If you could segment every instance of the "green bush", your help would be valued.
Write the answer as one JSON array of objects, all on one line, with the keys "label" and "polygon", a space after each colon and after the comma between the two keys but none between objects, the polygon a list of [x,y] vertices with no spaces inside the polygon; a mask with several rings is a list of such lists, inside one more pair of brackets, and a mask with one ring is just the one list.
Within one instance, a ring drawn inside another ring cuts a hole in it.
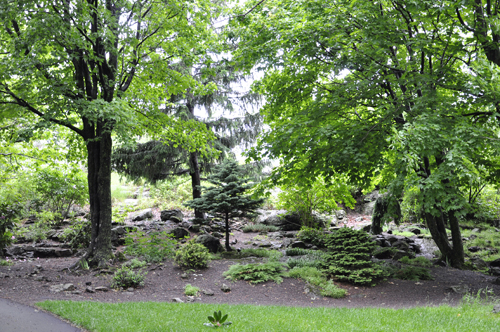
[{"label": "green bush", "polygon": [[18,227],[14,229],[14,234],[16,238],[23,238],[28,241],[39,242],[43,240],[47,239],[47,233],[50,229],[50,227],[47,223],[41,222],[37,222],[27,227]]},{"label": "green bush", "polygon": [[283,281],[282,276],[285,270],[285,264],[274,261],[269,261],[269,262],[258,264],[254,263],[245,265],[237,264],[230,266],[229,270],[224,272],[223,275],[226,276],[226,279],[233,280],[244,280],[254,284],[264,282],[271,280],[279,284]]},{"label": "green bush", "polygon": [[142,268],[146,266],[147,264],[147,262],[146,261],[142,261],[136,258],[122,264],[123,267],[127,267],[131,269]]},{"label": "green bush", "polygon": [[247,225],[243,227],[242,231],[245,233],[252,232],[275,232],[279,230],[279,228],[275,226],[270,225],[258,224],[247,224]]},{"label": "green bush", "polygon": [[188,296],[196,296],[199,292],[201,290],[197,287],[193,286],[190,284],[186,284],[184,288],[184,294]]},{"label": "green bush", "polygon": [[35,189],[41,199],[44,203],[44,208],[52,212],[61,219],[68,217],[70,209],[73,204],[84,205],[87,201],[88,195],[87,180],[83,172],[76,169],[69,171],[65,171],[55,168],[47,168],[37,172],[35,177],[36,185]]},{"label": "green bush", "polygon": [[119,287],[126,288],[133,287],[135,288],[144,286],[144,282],[147,272],[140,271],[134,271],[128,267],[124,266],[117,270],[114,274],[111,284],[111,288],[121,288]]},{"label": "green bush", "polygon": [[0,259],[0,266],[12,266],[13,264],[13,262],[7,259],[8,260]]},{"label": "green bush", "polygon": [[319,247],[324,247],[325,241],[325,235],[322,229],[317,229],[305,226],[302,226],[300,230],[297,234],[297,239],[300,241],[307,242],[305,243],[310,243]]},{"label": "green bush", "polygon": [[324,260],[321,258],[316,257],[311,255],[307,255],[299,258],[291,258],[287,260],[287,264],[290,268],[303,267],[309,267],[320,268],[324,265]]},{"label": "green bush", "polygon": [[344,179],[339,176],[333,180],[327,180],[320,177],[308,187],[302,186],[295,182],[281,187],[281,192],[277,194],[278,208],[285,209],[289,211],[297,213],[302,221],[302,225],[311,227],[314,223],[313,212],[325,213],[329,214],[334,212],[337,208],[337,202],[342,202],[348,207],[354,208],[355,201],[350,192],[350,188]]},{"label": "green bush", "polygon": [[153,232],[149,234],[139,231],[135,232],[129,232],[125,239],[125,254],[139,257],[150,263],[159,263],[165,260],[165,258],[172,257],[174,256],[176,245],[177,247],[177,242],[173,237],[173,235],[166,232]]},{"label": "green bush", "polygon": [[387,273],[371,261],[372,253],[375,247],[375,243],[366,232],[349,228],[342,228],[328,235],[326,239],[326,245],[329,253],[325,256],[324,267],[327,273],[337,279],[363,285],[369,284],[373,285],[375,280],[387,277]]},{"label": "green bush", "polygon": [[184,202],[192,199],[192,195],[191,178],[188,176],[182,176],[178,177],[175,177],[156,183],[150,190],[151,197],[160,203],[162,209],[184,208],[183,203]]},{"label": "green bush", "polygon": [[16,207],[16,204],[8,203],[0,203],[0,256],[2,256],[3,249],[8,246],[13,242],[14,238],[13,231],[15,220],[19,213]]},{"label": "green bush", "polygon": [[175,261],[179,266],[187,268],[206,268],[210,260],[210,254],[207,248],[201,244],[193,242],[195,240],[190,240],[178,250],[175,254]]}]

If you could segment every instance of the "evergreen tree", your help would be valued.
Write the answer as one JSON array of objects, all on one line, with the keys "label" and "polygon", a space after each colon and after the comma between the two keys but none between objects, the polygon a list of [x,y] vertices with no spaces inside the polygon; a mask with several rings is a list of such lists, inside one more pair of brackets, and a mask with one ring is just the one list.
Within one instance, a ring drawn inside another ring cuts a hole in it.
[{"label": "evergreen tree", "polygon": [[229,244],[229,220],[238,217],[251,217],[256,215],[256,210],[264,201],[264,199],[252,199],[250,195],[244,193],[253,186],[248,183],[248,178],[243,178],[241,167],[234,161],[227,161],[215,169],[213,174],[208,177],[208,181],[214,185],[213,187],[202,187],[206,192],[199,198],[194,199],[185,203],[185,205],[198,210],[208,212],[213,214],[217,217],[224,218],[225,222],[225,246],[227,251],[231,251]]}]

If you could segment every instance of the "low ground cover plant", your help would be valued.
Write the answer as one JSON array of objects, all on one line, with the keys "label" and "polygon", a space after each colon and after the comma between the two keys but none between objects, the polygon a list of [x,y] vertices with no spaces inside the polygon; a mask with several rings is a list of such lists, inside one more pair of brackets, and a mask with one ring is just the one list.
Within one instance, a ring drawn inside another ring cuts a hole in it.
[{"label": "low ground cover plant", "polygon": [[210,260],[210,253],[206,247],[199,243],[195,243],[194,239],[189,241],[178,250],[176,251],[175,256],[175,262],[180,266],[184,268],[206,268]]},{"label": "low ground cover plant", "polygon": [[275,232],[279,230],[279,228],[275,226],[271,225],[257,224],[248,224],[244,226],[242,230],[244,233],[253,232]]},{"label": "low ground cover plant", "polygon": [[420,256],[412,259],[407,256],[404,256],[398,261],[404,264],[419,266],[424,267],[430,267],[432,266],[432,262],[430,260],[423,256]]},{"label": "low ground cover plant", "polygon": [[254,284],[269,281],[273,281],[279,284],[283,281],[282,276],[286,269],[284,264],[279,262],[274,261],[270,261],[265,263],[256,263],[241,265],[243,264],[237,264],[230,266],[229,270],[224,272],[223,275],[226,276],[226,279],[233,280],[244,280]]},{"label": "low ground cover plant", "polygon": [[396,271],[393,275],[393,277],[400,279],[407,280],[419,281],[420,280],[434,280],[434,277],[431,275],[429,270],[423,267],[417,266],[413,266],[409,265],[409,266],[402,267],[402,268]]},{"label": "low ground cover plant", "polygon": [[300,230],[297,234],[297,239],[300,241],[307,242],[305,243],[310,243],[319,247],[324,247],[325,243],[325,235],[322,229],[318,229],[310,227],[304,226],[302,226]]},{"label": "low ground cover plant", "polygon": [[198,295],[198,294],[200,290],[198,287],[193,286],[190,284],[186,284],[184,288],[184,294],[188,296],[194,296]]},{"label": "low ground cover plant", "polygon": [[293,278],[301,279],[312,285],[320,288],[320,295],[335,298],[340,298],[345,297],[347,292],[343,289],[334,284],[332,280],[327,280],[326,275],[322,271],[315,267],[295,267],[288,272],[286,276]]}]

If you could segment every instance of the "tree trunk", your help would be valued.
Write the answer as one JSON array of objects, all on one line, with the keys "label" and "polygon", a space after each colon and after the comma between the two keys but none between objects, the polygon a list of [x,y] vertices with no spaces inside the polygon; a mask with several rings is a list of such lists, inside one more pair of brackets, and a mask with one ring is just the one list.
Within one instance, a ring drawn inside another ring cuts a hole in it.
[{"label": "tree trunk", "polygon": [[464,254],[463,247],[458,221],[455,217],[453,211],[449,214],[454,216],[449,219],[452,233],[452,240],[453,246],[449,243],[444,224],[443,215],[442,213],[438,218],[429,213],[425,213],[425,218],[433,239],[440,250],[443,258],[445,260],[453,267],[458,268],[462,268],[464,261]]},{"label": "tree trunk", "polygon": [[229,219],[228,214],[226,211],[225,220],[225,232],[226,230],[225,239],[225,246],[227,251],[232,251],[232,250],[229,244],[229,235],[230,231],[229,226]]},{"label": "tree trunk", "polygon": [[91,239],[88,251],[85,257],[91,266],[104,267],[108,265],[110,257],[112,259],[111,236],[112,208],[111,199],[111,160],[112,142],[111,133],[107,131],[100,135],[100,139],[87,140],[88,162],[88,182],[90,202],[91,230]]},{"label": "tree trunk", "polygon": [[[201,186],[200,168],[198,160],[198,152],[190,152],[190,174],[192,182],[192,193],[193,199],[200,198],[201,196],[201,191],[200,184]],[[199,209],[195,209],[195,219],[205,219],[205,213]]]}]

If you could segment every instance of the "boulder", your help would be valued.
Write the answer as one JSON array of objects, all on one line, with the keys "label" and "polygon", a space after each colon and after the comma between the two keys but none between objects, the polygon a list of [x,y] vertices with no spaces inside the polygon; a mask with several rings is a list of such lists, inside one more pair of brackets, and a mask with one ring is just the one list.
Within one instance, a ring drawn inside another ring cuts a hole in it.
[{"label": "boulder", "polygon": [[[281,231],[285,231],[300,230],[302,225],[302,221],[300,217],[297,213],[289,212],[285,210],[258,210],[259,216],[255,220],[256,224],[262,223],[260,224],[270,225],[278,227]],[[313,223],[318,226],[323,227],[329,222],[328,217],[315,214],[313,216]]]},{"label": "boulder", "polygon": [[373,253],[373,256],[378,259],[391,259],[395,251],[394,249],[387,247],[378,247],[380,248],[376,248]]},{"label": "boulder", "polygon": [[470,262],[474,267],[476,269],[480,270],[488,268],[488,264],[483,260],[479,258],[472,258],[471,257]]},{"label": "boulder", "polygon": [[33,255],[37,257],[43,258],[56,257],[69,257],[73,255],[73,250],[69,249],[58,248],[48,247],[38,247],[33,251]]},{"label": "boulder", "polygon": [[199,243],[203,245],[212,253],[216,253],[222,251],[224,251],[224,249],[220,243],[219,239],[211,235],[207,234],[199,235],[196,239],[196,243]]},{"label": "boulder", "polygon": [[190,235],[190,234],[188,230],[184,228],[180,227],[177,227],[169,231],[170,234],[173,234],[174,238],[178,239],[182,239],[187,236],[188,238]]},{"label": "boulder", "polygon": [[184,217],[184,216],[181,210],[179,209],[174,209],[172,210],[164,210],[160,212],[160,217],[162,221],[166,221],[168,220],[179,223],[183,221]]},{"label": "boulder", "polygon": [[69,283],[67,284],[59,284],[50,286],[50,291],[56,293],[62,292],[65,291],[72,291],[76,289],[76,288],[73,283]]},{"label": "boulder", "polygon": [[296,241],[292,243],[291,243],[290,247],[293,248],[300,248],[304,249],[306,248],[306,244],[302,241]]},{"label": "boulder", "polygon": [[495,260],[494,260],[489,263],[490,266],[493,267],[500,267],[500,258]]},{"label": "boulder", "polygon": [[147,209],[146,209],[134,212],[130,214],[129,213],[129,217],[133,220],[131,221],[140,221],[152,218],[153,216],[152,210],[153,209],[149,208]]}]

